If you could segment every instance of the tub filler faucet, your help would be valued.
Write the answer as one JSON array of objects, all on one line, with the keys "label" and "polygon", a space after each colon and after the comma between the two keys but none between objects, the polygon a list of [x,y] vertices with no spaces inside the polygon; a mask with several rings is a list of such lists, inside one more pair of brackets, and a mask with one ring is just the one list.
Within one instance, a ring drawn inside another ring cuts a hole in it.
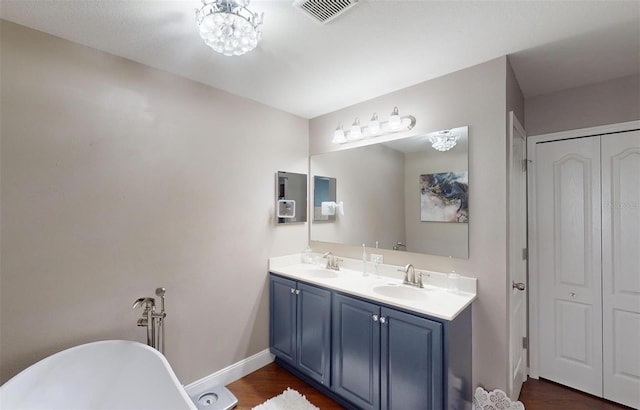
[{"label": "tub filler faucet", "polygon": [[164,320],[166,316],[164,304],[164,300],[165,288],[156,288],[156,295],[161,297],[161,309],[158,313],[156,310],[155,298],[147,297],[138,298],[133,304],[132,309],[140,308],[140,307],[144,308],[141,318],[138,319],[137,326],[147,328],[147,344],[164,354]]}]

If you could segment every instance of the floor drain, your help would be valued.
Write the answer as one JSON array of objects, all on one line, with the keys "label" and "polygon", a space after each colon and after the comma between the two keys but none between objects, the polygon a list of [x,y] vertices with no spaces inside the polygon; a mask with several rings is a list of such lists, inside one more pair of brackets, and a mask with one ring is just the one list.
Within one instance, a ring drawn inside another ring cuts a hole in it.
[{"label": "floor drain", "polygon": [[203,406],[210,406],[217,402],[218,398],[218,396],[214,393],[205,393],[200,396],[198,400],[198,403]]},{"label": "floor drain", "polygon": [[209,381],[209,384],[199,385],[200,388],[196,389],[191,388],[186,390],[189,396],[197,408],[199,410],[229,410],[235,408],[238,402],[237,398],[226,388],[223,386],[212,385]]}]

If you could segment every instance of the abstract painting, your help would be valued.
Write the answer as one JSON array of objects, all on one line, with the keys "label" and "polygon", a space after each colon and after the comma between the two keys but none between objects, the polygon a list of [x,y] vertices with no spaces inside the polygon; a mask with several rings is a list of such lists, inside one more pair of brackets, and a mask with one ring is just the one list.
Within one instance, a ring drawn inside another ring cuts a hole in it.
[{"label": "abstract painting", "polygon": [[462,172],[449,172],[420,175],[421,221],[452,222],[468,223],[469,219],[468,198],[468,171]]}]

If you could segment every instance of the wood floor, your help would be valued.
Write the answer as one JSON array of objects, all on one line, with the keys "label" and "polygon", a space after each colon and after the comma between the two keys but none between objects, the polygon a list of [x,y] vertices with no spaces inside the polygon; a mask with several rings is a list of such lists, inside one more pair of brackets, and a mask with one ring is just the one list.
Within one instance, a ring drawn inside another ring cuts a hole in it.
[{"label": "wood floor", "polygon": [[226,386],[238,399],[238,405],[235,409],[242,410],[248,410],[281,393],[289,387],[297,391],[304,396],[313,404],[323,410],[328,409],[344,409],[338,403],[327,397],[274,362]]},{"label": "wood floor", "polygon": [[[276,363],[272,363],[227,386],[239,400],[237,410],[248,410],[281,393],[288,387],[296,390],[306,397],[311,403],[323,410],[344,409],[340,405],[322,394],[306,383],[294,376]],[[529,379],[523,386],[520,399],[528,410],[626,410],[630,408],[606,401],[549,381]]]},{"label": "wood floor", "polygon": [[526,410],[542,410],[553,409],[576,410],[607,410],[632,409],[570,388],[559,384],[542,379],[529,379],[524,384],[519,399],[525,406]]}]

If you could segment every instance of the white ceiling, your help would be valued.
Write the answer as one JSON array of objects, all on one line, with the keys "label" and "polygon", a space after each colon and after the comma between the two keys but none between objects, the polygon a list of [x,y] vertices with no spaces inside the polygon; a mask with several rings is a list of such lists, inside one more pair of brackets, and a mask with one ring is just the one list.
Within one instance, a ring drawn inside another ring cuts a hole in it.
[{"label": "white ceiling", "polygon": [[7,20],[179,75],[307,118],[311,118],[504,55],[509,55],[525,98],[537,95],[640,73],[640,1],[568,1],[452,1],[360,0],[358,5],[326,25],[317,23],[293,6],[291,0],[253,0],[249,8],[264,12],[263,39],[255,50],[243,56],[229,57],[217,54],[202,43],[194,19],[194,10],[201,3],[197,0],[168,1],[162,0],[0,0],[0,17]]}]

